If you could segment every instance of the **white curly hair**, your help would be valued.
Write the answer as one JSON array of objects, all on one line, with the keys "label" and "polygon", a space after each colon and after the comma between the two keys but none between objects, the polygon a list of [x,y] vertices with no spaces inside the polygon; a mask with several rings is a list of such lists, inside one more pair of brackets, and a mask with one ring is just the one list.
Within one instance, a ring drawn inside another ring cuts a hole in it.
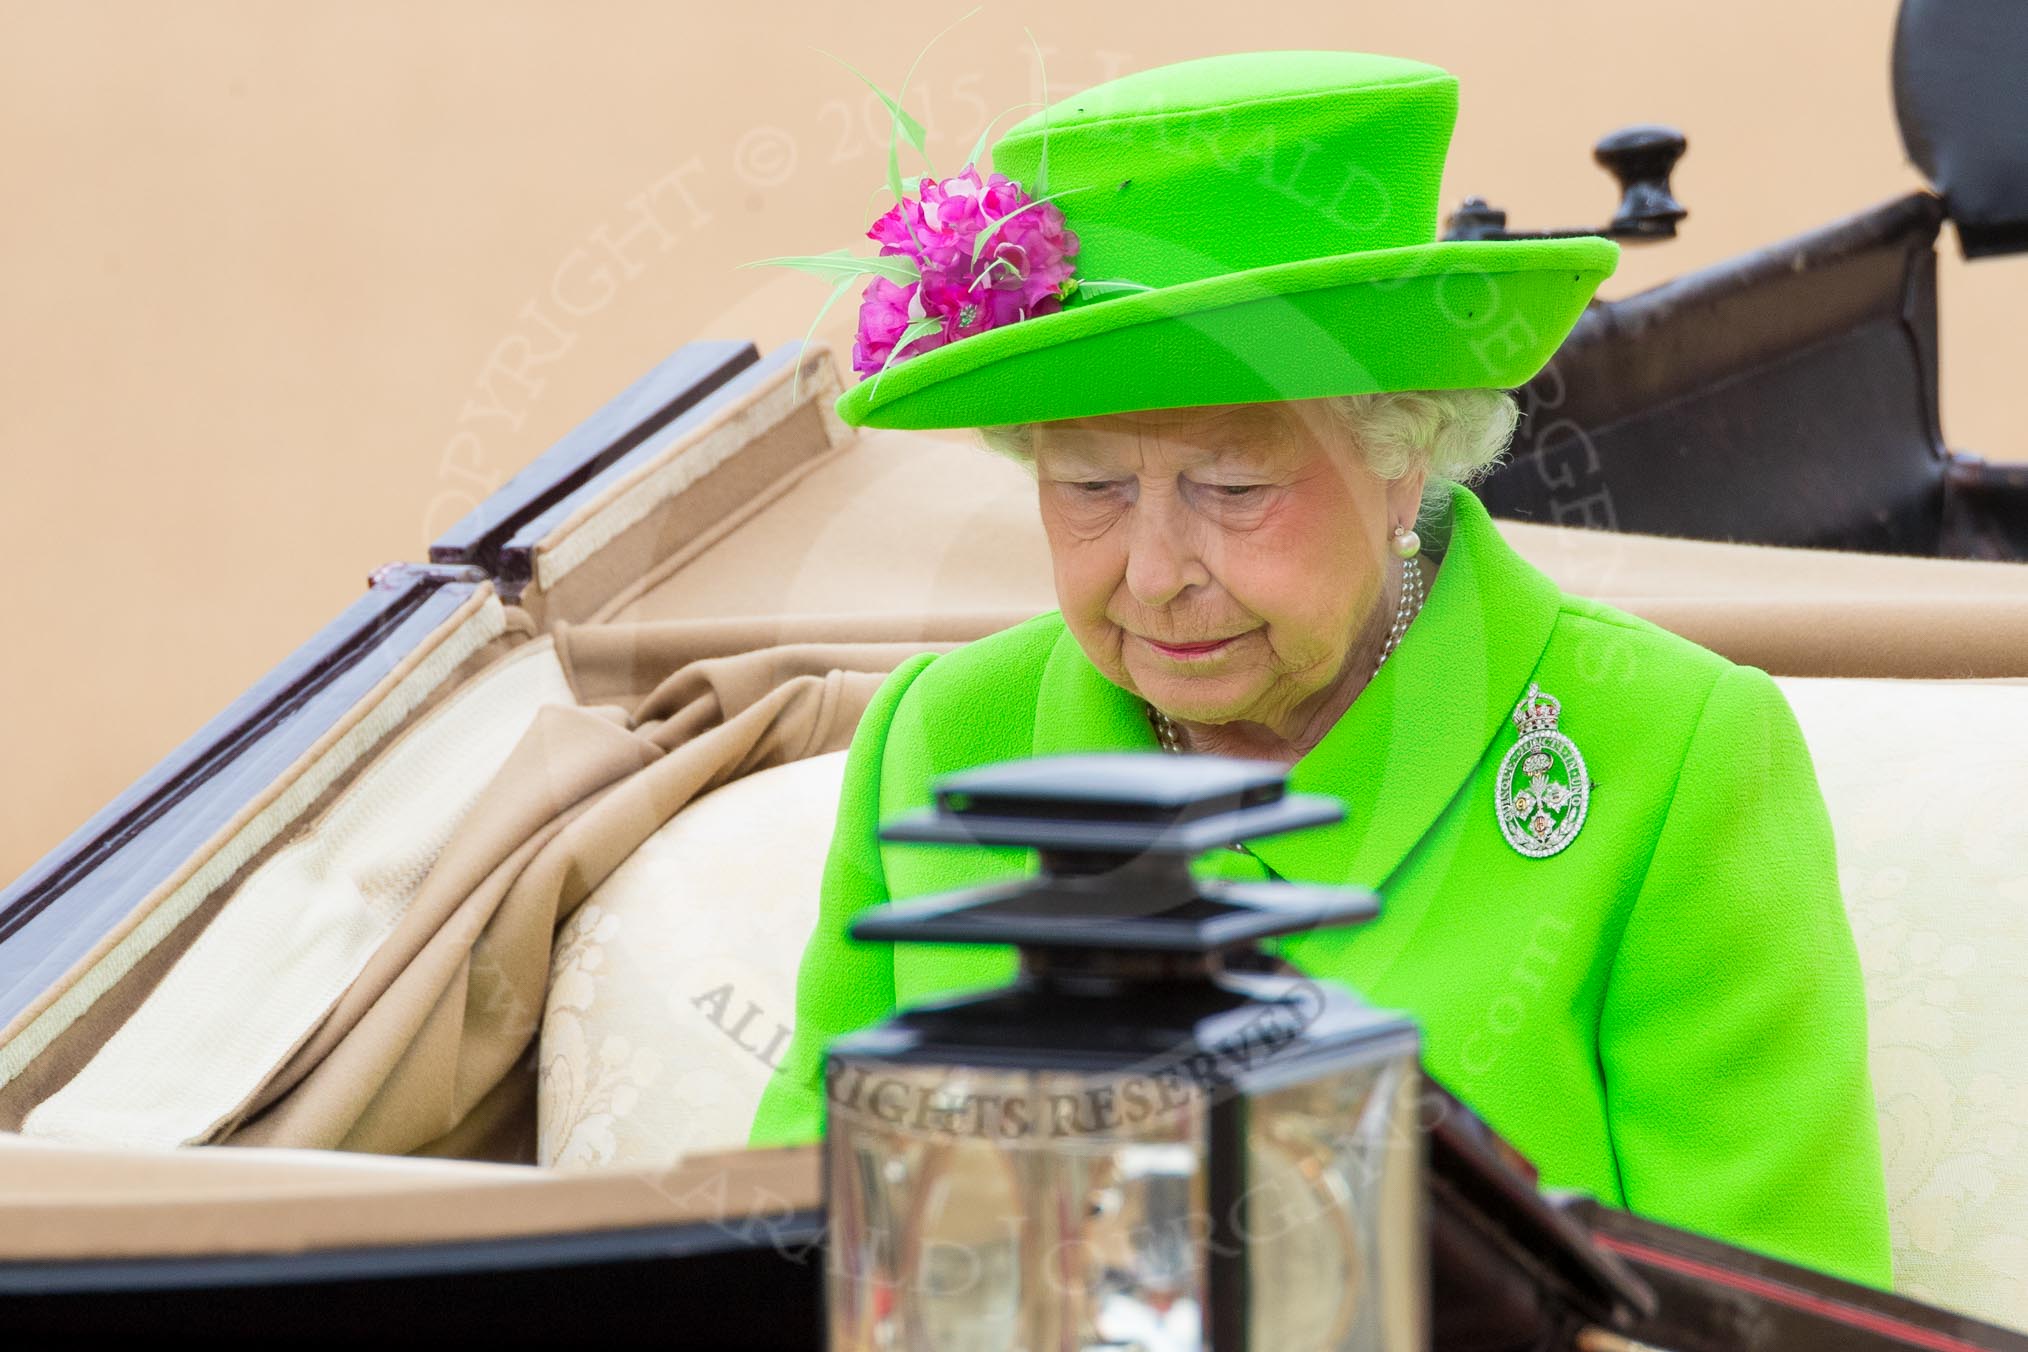
[{"label": "white curly hair", "polygon": [[[1317,399],[1346,441],[1360,450],[1373,474],[1384,479],[1395,479],[1423,468],[1429,475],[1423,503],[1425,513],[1438,507],[1447,498],[1446,482],[1470,484],[1484,477],[1507,451],[1519,417],[1515,399],[1500,389],[1468,389],[1372,393]],[[973,428],[984,448],[1022,464],[1033,473],[1036,422]]]}]

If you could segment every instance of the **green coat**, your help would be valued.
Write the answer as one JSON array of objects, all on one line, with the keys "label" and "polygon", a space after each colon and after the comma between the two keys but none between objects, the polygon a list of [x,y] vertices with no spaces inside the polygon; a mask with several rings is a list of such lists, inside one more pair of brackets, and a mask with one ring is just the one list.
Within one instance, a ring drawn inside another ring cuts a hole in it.
[{"label": "green coat", "polygon": [[[1797,722],[1771,678],[1612,608],[1570,596],[1513,552],[1473,495],[1458,488],[1437,535],[1443,558],[1424,608],[1395,652],[1330,733],[1291,769],[1291,790],[1341,797],[1347,820],[1203,856],[1199,872],[1260,877],[1258,859],[1286,879],[1371,886],[1384,896],[1382,918],[1363,927],[1296,935],[1276,945],[1288,961],[1419,1018],[1426,1066],[1538,1165],[1544,1187],[1572,1188],[1662,1221],[1883,1288],[1890,1282],[1888,1229],[1859,962],[1839,891],[1830,821]],[[1009,979],[1013,960],[1006,950],[860,944],[845,937],[849,920],[868,906],[1033,870],[1030,855],[1003,848],[879,844],[877,822],[928,803],[933,779],[963,767],[1018,757],[1103,749],[1157,749],[1141,702],[1103,678],[1054,611],[941,656],[922,654],[895,671],[868,708],[850,749],[817,926],[802,959],[794,1035],[756,1115],[755,1144],[805,1141],[820,1135],[822,1048],[904,1004]],[[1545,859],[1523,857],[1504,840],[1494,813],[1494,773],[1518,734],[1509,715],[1531,681],[1562,702],[1560,727],[1583,753],[1595,787],[1582,829],[1565,851]]]}]

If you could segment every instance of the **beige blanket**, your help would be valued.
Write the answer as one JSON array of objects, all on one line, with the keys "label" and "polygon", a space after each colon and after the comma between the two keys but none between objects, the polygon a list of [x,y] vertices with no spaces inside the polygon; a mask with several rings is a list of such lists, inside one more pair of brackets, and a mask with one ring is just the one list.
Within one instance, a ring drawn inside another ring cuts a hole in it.
[{"label": "beige blanket", "polygon": [[533,1161],[533,1041],[543,1006],[553,933],[595,886],[648,836],[694,797],[755,770],[842,748],[882,676],[910,653],[948,647],[1013,622],[1014,615],[977,615],[938,620],[682,621],[612,626],[557,626],[556,649],[581,707],[547,706],[462,823],[397,929],[326,1021],[249,1102],[240,1123],[216,1138],[224,1143],[450,1155],[513,1161]]}]

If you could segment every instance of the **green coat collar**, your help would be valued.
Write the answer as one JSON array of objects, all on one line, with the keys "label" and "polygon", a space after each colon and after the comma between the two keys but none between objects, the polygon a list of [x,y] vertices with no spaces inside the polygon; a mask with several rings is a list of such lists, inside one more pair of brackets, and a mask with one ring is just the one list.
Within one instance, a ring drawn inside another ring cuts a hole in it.
[{"label": "green coat collar", "polygon": [[[1336,725],[1290,771],[1291,790],[1339,795],[1348,806],[1345,821],[1260,841],[1250,848],[1282,877],[1380,887],[1437,819],[1500,735],[1549,641],[1563,599],[1557,585],[1513,552],[1473,493],[1453,485],[1449,512],[1430,534],[1450,537],[1425,604],[1393,655]],[[1041,676],[1032,745],[1035,755],[1158,746],[1140,700],[1111,683],[1090,663],[1067,628],[1058,639]]]}]

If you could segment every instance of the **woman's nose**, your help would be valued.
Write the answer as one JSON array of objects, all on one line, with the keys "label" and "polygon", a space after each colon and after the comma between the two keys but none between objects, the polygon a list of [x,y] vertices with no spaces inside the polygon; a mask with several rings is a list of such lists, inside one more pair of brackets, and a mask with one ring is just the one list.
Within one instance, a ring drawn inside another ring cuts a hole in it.
[{"label": "woman's nose", "polygon": [[1151,607],[1165,606],[1190,587],[1210,582],[1210,575],[1193,540],[1194,530],[1186,508],[1171,495],[1142,493],[1131,511],[1126,572],[1126,586],[1139,604]]}]

